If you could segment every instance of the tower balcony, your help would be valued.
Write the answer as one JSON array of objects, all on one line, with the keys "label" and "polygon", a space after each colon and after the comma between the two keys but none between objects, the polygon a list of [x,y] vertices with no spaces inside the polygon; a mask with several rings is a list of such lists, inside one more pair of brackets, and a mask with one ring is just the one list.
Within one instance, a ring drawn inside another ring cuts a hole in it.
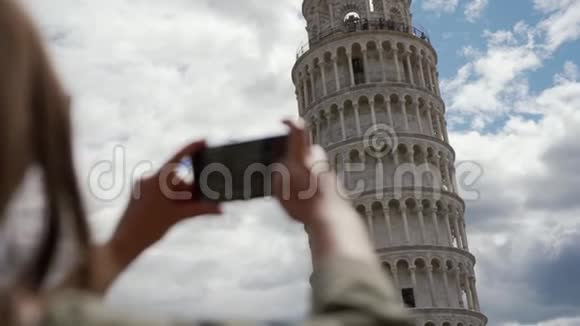
[{"label": "tower balcony", "polygon": [[[443,245],[384,245],[380,246],[375,244],[375,250],[378,256],[383,263],[387,262],[392,265],[396,264],[398,260],[405,258],[408,262],[413,261],[418,258],[424,258],[426,257],[437,258],[444,268],[451,270],[454,268],[461,268],[463,272],[467,272],[462,268],[471,269],[475,266],[476,260],[475,256],[467,250]],[[435,262],[429,262],[430,264]]]},{"label": "tower balcony", "polygon": [[374,31],[389,31],[413,35],[418,38],[431,45],[431,41],[428,33],[424,30],[415,26],[383,19],[382,17],[378,19],[358,19],[350,21],[346,21],[337,27],[326,28],[321,30],[308,40],[301,44],[296,55],[297,59],[299,58],[311,49],[327,41],[352,33]]},{"label": "tower balcony", "polygon": [[476,311],[470,311],[465,309],[443,308],[417,308],[413,309],[409,309],[410,315],[415,319],[416,325],[423,326],[467,326],[471,325],[476,326],[481,326],[486,325],[488,321],[487,317],[480,312]]},{"label": "tower balcony", "polygon": [[410,92],[424,92],[437,98],[438,106],[444,108],[439,87],[439,75],[437,71],[437,55],[435,51],[429,44],[414,37],[402,37],[396,34],[384,33],[377,34],[371,31],[364,33],[351,33],[312,49],[300,57],[295,64],[292,71],[292,75],[301,114],[323,101],[339,97],[348,93],[370,87],[391,87],[404,88]]},{"label": "tower balcony", "polygon": [[[479,298],[476,287],[476,277],[474,268],[475,258],[469,253],[451,250],[444,248],[414,247],[402,248],[393,248],[389,250],[381,250],[377,252],[384,271],[387,276],[401,295],[402,302],[413,314],[417,312],[428,312],[417,315],[426,319],[419,325],[424,326],[428,322],[462,322],[469,322],[465,325],[478,325],[486,318],[480,314]],[[472,320],[478,323],[471,324]]]},{"label": "tower balcony", "polygon": [[467,239],[465,210],[464,202],[455,194],[447,193],[440,196],[432,197],[434,193],[423,188],[423,194],[409,188],[398,194],[388,189],[378,189],[375,193],[386,196],[377,200],[377,196],[367,195],[353,199],[353,205],[367,226],[375,247],[380,253],[397,255],[401,252],[428,251],[432,253],[439,252],[467,257],[474,264],[475,260],[469,251],[469,245]]},{"label": "tower balcony", "polygon": [[[388,127],[389,133],[396,133],[398,137],[404,136],[433,138],[448,144],[447,123],[444,116],[445,106],[441,98],[421,88],[412,88],[400,83],[387,81],[379,83],[370,83],[347,88],[338,93],[332,93],[318,99],[300,110],[300,114],[308,123],[312,132],[312,141],[330,150],[341,144],[355,140],[365,141],[364,135],[368,136],[379,126],[381,130]],[[454,151],[449,147],[450,152]]]}]

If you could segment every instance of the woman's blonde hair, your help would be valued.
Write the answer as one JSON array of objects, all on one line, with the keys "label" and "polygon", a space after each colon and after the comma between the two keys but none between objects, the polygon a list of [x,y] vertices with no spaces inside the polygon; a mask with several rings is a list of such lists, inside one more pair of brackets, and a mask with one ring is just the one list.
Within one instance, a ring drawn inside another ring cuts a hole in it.
[{"label": "woman's blonde hair", "polygon": [[46,204],[46,211],[42,219],[45,226],[41,240],[30,265],[22,276],[18,285],[32,291],[39,291],[45,282],[56,257],[64,228],[72,228],[81,253],[80,261],[83,262],[74,275],[75,285],[82,288],[88,285],[89,278],[87,264],[89,240],[88,228],[80,198],[74,171],[71,144],[71,132],[69,112],[69,99],[63,90],[51,66],[39,36],[28,16],[12,0],[0,0],[0,222],[15,191],[22,181],[29,168],[35,165],[42,171]]}]

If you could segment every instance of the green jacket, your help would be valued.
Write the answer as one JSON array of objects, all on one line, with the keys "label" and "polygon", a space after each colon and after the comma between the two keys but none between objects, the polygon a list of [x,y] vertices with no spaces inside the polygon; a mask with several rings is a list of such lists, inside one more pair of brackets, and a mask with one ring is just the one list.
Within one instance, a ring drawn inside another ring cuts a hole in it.
[{"label": "green jacket", "polygon": [[291,325],[325,326],[338,325],[376,325],[413,326],[408,320],[397,295],[388,281],[378,264],[370,265],[347,259],[335,259],[328,262],[312,274],[311,281],[313,292],[313,308],[311,316],[303,321],[294,322],[210,321],[181,322],[157,320],[143,320],[108,310],[101,305],[97,299],[88,297],[77,293],[68,293],[60,295],[50,302],[47,317],[41,326],[131,326],[135,325],[152,326],[175,326],[186,325],[197,326],[276,325],[280,326]]}]

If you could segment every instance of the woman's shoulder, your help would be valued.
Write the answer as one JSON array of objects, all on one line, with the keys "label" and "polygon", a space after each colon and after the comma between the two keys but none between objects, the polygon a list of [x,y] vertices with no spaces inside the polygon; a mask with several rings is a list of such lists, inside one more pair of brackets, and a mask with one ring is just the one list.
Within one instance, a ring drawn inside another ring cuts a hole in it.
[{"label": "woman's shoulder", "polygon": [[301,322],[291,321],[277,321],[273,322],[261,321],[195,321],[191,322],[179,321],[171,321],[142,315],[136,316],[136,314],[131,312],[116,310],[115,308],[104,305],[100,299],[80,292],[68,291],[51,297],[48,304],[46,317],[41,326],[75,326],[79,325],[92,326],[294,326],[305,325]]},{"label": "woman's shoulder", "polygon": [[41,326],[70,326],[77,325],[98,326],[102,325],[113,326],[168,326],[179,325],[160,319],[150,318],[142,316],[138,318],[133,314],[104,305],[102,301],[98,298],[81,292],[73,291],[65,291],[51,296],[48,303],[44,320]]}]

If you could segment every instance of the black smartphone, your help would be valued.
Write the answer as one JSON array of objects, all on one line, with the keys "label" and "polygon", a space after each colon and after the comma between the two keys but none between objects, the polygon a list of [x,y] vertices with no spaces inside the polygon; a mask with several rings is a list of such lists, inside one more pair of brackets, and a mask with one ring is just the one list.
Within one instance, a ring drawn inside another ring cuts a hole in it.
[{"label": "black smartphone", "polygon": [[204,200],[221,202],[243,200],[271,196],[273,175],[280,166],[275,164],[280,163],[287,150],[288,136],[281,136],[240,143],[217,147],[210,147],[192,156],[192,160],[194,179],[194,193],[196,197]]}]

